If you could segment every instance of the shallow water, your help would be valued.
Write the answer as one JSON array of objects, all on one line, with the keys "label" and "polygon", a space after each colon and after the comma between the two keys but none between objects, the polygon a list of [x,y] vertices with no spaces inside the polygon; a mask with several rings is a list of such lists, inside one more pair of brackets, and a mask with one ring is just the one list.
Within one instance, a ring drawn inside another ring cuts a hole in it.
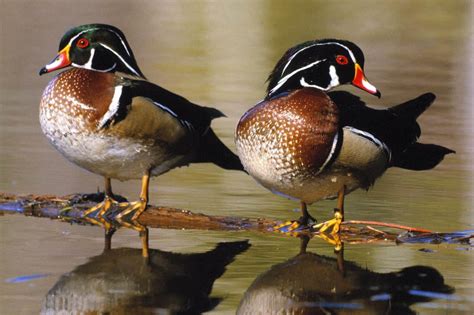
[{"label": "shallow water", "polygon": [[[180,2],[164,1],[1,1],[1,5],[0,177],[0,191],[15,193],[64,194],[95,191],[102,186],[102,179],[69,163],[47,143],[40,130],[38,119],[38,106],[41,92],[53,75],[37,76],[39,69],[54,57],[61,36],[71,26],[93,22],[115,24],[126,34],[141,68],[149,79],[199,104],[217,107],[228,115],[213,122],[213,129],[233,149],[233,130],[240,116],[263,97],[266,77],[276,61],[289,46],[314,38],[334,37],[353,40],[365,51],[365,74],[383,92],[380,100],[349,87],[344,87],[373,105],[382,107],[399,103],[429,90],[437,95],[436,103],[419,119],[423,132],[421,141],[445,145],[457,151],[435,169],[427,172],[414,172],[390,169],[369,192],[357,191],[347,197],[346,218],[393,222],[445,232],[474,229],[473,200],[473,110],[472,5],[471,1],[336,1],[293,2],[273,1]],[[0,308],[2,314],[38,314],[48,292],[61,277],[102,252],[102,232],[99,228],[69,225],[44,219],[7,215],[0,218],[1,243]],[[211,165],[195,165],[172,171],[151,181],[151,203],[202,212],[212,215],[262,216],[283,219],[296,217],[296,203],[271,194],[245,175],[235,172],[226,172]],[[151,247],[165,252],[194,253],[210,251],[217,243],[249,239],[251,247],[236,257],[223,275],[215,280],[211,296],[223,298],[211,313],[220,314],[234,313],[246,291],[257,276],[295,256],[299,249],[299,240],[280,236],[243,232],[217,232],[162,230],[151,230]],[[369,245],[346,245],[345,259],[376,273],[390,273],[415,265],[432,266],[443,276],[446,284],[455,288],[455,295],[409,306],[422,314],[469,313],[473,306],[474,285],[472,248],[443,245]],[[113,182],[114,191],[134,200],[139,192],[139,181]],[[114,235],[114,247],[139,247],[135,232],[123,230]],[[330,217],[334,203],[328,201],[311,206],[310,211],[320,220]],[[334,258],[332,248],[319,240],[312,240],[307,251]],[[37,275],[22,282],[14,280],[25,275]]]}]

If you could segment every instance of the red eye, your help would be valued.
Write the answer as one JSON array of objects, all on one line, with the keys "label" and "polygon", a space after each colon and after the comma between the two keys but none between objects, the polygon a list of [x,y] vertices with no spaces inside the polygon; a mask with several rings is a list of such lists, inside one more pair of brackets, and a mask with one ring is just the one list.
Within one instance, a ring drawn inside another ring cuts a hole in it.
[{"label": "red eye", "polygon": [[336,58],[336,62],[341,65],[344,65],[348,64],[348,60],[346,56],[342,55],[337,55]]},{"label": "red eye", "polygon": [[86,38],[82,38],[80,39],[79,39],[76,45],[77,47],[81,48],[85,48],[89,46],[89,42]]}]

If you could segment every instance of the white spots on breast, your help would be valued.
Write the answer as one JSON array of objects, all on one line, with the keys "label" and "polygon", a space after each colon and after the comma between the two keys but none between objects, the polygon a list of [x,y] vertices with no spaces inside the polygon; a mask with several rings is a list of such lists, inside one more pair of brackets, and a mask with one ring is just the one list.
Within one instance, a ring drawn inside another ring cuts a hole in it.
[{"label": "white spots on breast", "polygon": [[69,72],[62,73],[52,80],[44,91],[40,106],[40,120],[43,131],[51,140],[57,142],[58,138],[69,135],[74,132],[81,132],[87,128],[84,118],[91,112],[96,111],[91,106],[81,101],[79,92],[83,86],[81,80],[69,80]]},{"label": "white spots on breast", "polygon": [[243,117],[246,121],[247,130],[237,130],[236,135],[236,145],[238,154],[246,170],[260,183],[264,186],[274,191],[278,191],[285,194],[284,187],[293,186],[298,186],[302,178],[308,177],[307,170],[307,166],[301,156],[304,151],[304,146],[305,123],[303,118],[294,110],[285,110],[284,107],[290,105],[287,103],[280,108],[271,108],[274,110],[262,110],[256,115],[248,115]]},{"label": "white spots on breast", "polygon": [[89,105],[79,101],[77,97],[72,96],[68,95],[62,95],[73,107],[73,113],[78,113],[80,109],[92,111],[98,111],[93,107],[92,107]]},{"label": "white spots on breast", "polygon": [[[319,111],[315,110],[313,115],[322,115],[317,119],[308,114],[309,104],[307,108],[301,99],[294,105],[291,99],[280,103],[261,103],[244,115],[238,125],[236,132],[236,146],[238,154],[245,168],[252,177],[263,186],[276,193],[311,203],[318,200],[336,197],[340,189],[345,186],[349,192],[367,184],[363,173],[358,172],[353,173],[350,165],[335,169],[331,163],[337,152],[336,148],[339,140],[344,138],[337,135],[337,126],[331,125],[332,121],[331,114],[323,109]],[[312,155],[311,152],[321,152],[323,156],[316,154]],[[259,105],[264,105],[263,110]],[[321,161],[315,162],[316,158]]]},{"label": "white spots on breast", "polygon": [[146,170],[151,168],[153,176],[163,173],[174,167],[188,163],[183,156],[175,156],[171,159],[172,154],[165,148],[161,148],[152,141],[142,142],[132,139],[119,138],[108,134],[106,130],[97,131],[96,125],[92,123],[96,114],[96,109],[87,102],[90,96],[84,95],[83,89],[87,86],[86,82],[87,78],[78,74],[77,70],[73,69],[60,74],[52,80],[44,90],[40,106],[40,122],[43,132],[56,149],[72,162],[94,173],[113,178],[123,179],[140,178]]}]

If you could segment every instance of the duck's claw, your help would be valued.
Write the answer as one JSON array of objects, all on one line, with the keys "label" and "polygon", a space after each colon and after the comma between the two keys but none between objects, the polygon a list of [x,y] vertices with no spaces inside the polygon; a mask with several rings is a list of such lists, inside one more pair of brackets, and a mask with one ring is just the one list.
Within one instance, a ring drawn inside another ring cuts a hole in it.
[{"label": "duck's claw", "polygon": [[73,209],[72,206],[69,206],[65,207],[59,210],[59,217],[62,217],[67,216],[68,212],[69,212]]},{"label": "duck's claw", "polygon": [[[118,202],[109,196],[106,195],[103,201],[99,203],[95,206],[90,208],[83,212],[82,218],[95,225],[103,226],[107,233],[113,228],[112,224],[107,220],[106,215],[108,211],[114,207],[119,207],[123,205],[123,203]],[[96,213],[94,212],[99,212],[94,216],[92,218],[91,214]]]},{"label": "duck's claw", "polygon": [[330,220],[317,224],[316,224],[311,227],[321,233],[325,232],[326,231],[330,228],[332,227],[331,234],[336,234],[340,232],[340,227],[343,220],[343,216],[341,212],[337,209],[334,209],[334,218]]},{"label": "duck's claw", "polygon": [[[273,227],[273,230],[281,233],[286,234],[293,236],[297,236],[302,233],[307,232],[311,232],[312,227],[310,225],[314,223],[314,219],[308,220],[309,219],[303,220],[305,219],[301,218],[298,220],[288,221]],[[307,222],[310,221],[311,223]]]},{"label": "duck's claw", "polygon": [[[142,255],[147,258],[149,254],[148,239],[148,229],[143,225],[138,222],[139,217],[146,209],[147,205],[147,201],[142,199],[142,200],[130,203],[129,206],[116,216],[115,219],[120,225],[138,231],[142,242]],[[133,213],[133,215],[129,220],[125,218],[131,213]]]},{"label": "duck's claw", "polygon": [[[145,210],[147,206],[147,202],[142,200],[138,201],[129,203],[127,207],[116,216],[115,219],[120,225],[140,231],[143,230],[138,226],[142,226],[137,221],[139,217]],[[126,218],[130,213],[134,213],[130,220],[126,220]]]},{"label": "duck's claw", "polygon": [[329,243],[333,245],[334,245],[334,250],[335,252],[339,252],[343,247],[343,244],[341,240],[340,235],[336,233],[334,234],[329,234],[323,233],[319,232],[321,233],[315,234],[319,237]]}]

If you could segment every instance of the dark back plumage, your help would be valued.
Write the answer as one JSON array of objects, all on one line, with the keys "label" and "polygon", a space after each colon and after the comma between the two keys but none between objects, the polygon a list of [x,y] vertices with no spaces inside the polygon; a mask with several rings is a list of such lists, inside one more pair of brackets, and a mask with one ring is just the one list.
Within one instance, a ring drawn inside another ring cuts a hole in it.
[{"label": "dark back plumage", "polygon": [[341,127],[350,126],[368,132],[387,145],[392,154],[391,159],[391,166],[399,167],[414,170],[425,170],[433,168],[443,159],[446,154],[456,152],[444,147],[432,144],[422,144],[417,142],[421,134],[421,129],[416,120],[434,101],[436,97],[433,93],[425,93],[411,100],[384,110],[379,110],[368,107],[359,97],[344,91],[328,92],[329,96],[338,107],[340,111],[340,119]]}]

